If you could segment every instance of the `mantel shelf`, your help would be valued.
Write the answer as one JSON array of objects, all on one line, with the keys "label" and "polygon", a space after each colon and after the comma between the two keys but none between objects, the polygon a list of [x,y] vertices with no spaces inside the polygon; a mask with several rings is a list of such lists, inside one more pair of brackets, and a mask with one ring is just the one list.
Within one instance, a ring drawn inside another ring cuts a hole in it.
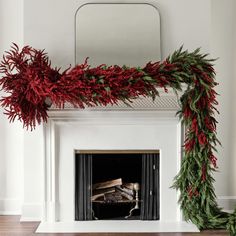
[{"label": "mantel shelf", "polygon": [[[171,89],[169,93],[161,92],[160,93],[160,97],[155,97],[157,98],[153,101],[151,97],[142,97],[135,99],[131,100],[133,101],[127,104],[131,105],[129,106],[120,100],[117,105],[98,106],[94,107],[87,107],[82,110],[91,111],[120,111],[148,110],[152,111],[159,110],[167,110],[171,111],[175,110],[175,111],[179,110],[180,106],[178,101],[181,94],[176,95]],[[83,109],[74,108],[73,105],[69,104],[65,104],[64,110],[81,110]],[[54,111],[61,110],[54,106],[50,107],[50,111]]]}]

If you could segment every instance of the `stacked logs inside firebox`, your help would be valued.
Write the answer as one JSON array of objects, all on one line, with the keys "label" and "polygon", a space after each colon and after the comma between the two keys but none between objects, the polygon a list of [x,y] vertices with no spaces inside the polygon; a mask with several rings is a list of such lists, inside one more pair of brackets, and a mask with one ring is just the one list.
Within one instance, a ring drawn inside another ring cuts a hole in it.
[{"label": "stacked logs inside firebox", "polygon": [[93,185],[92,197],[91,198],[92,202],[97,202],[112,203],[130,201],[135,200],[134,183],[123,183],[121,178],[117,179],[115,179],[97,183]]}]

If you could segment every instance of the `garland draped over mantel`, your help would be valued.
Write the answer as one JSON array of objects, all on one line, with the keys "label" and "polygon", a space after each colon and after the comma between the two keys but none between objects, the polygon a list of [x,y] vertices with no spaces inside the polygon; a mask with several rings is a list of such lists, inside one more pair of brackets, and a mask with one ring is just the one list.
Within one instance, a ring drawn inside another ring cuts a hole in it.
[{"label": "garland draped over mantel", "polygon": [[21,51],[15,43],[4,57],[0,65],[0,72],[4,75],[0,80],[0,85],[7,95],[0,100],[1,106],[5,108],[5,113],[11,122],[18,118],[28,128],[34,129],[36,125],[47,121],[48,101],[52,102],[57,108],[63,108],[66,102],[76,107],[81,108],[92,106],[115,104],[119,101],[127,102],[140,96],[156,98],[159,94],[156,88],[161,87],[168,93],[168,87],[180,92],[183,83],[188,85],[180,99],[181,108],[178,114],[186,128],[185,141],[184,145],[185,153],[182,160],[181,169],[174,181],[173,187],[181,192],[179,200],[185,219],[190,220],[201,229],[227,228],[232,235],[236,235],[236,213],[230,214],[222,212],[217,205],[214,190],[212,173],[217,167],[215,154],[218,141],[216,134],[216,121],[213,114],[217,111],[216,93],[214,88],[217,84],[214,79],[215,73],[212,64],[213,60],[207,59],[207,55],[201,55],[198,49],[191,53],[180,48],[162,62],[149,63],[143,68],[112,66],[101,65],[91,69],[86,60],[84,64],[79,65],[61,72],[56,68],[52,68],[49,58],[43,50],[37,50],[26,45]]}]

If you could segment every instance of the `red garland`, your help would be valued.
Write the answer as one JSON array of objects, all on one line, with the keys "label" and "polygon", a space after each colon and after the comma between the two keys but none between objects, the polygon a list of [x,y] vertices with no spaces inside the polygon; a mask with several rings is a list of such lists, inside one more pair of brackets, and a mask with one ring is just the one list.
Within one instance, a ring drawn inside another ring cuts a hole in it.
[{"label": "red garland", "polygon": [[9,96],[3,97],[0,101],[2,106],[5,107],[5,112],[8,116],[10,121],[13,122],[17,116],[24,124],[24,126],[34,128],[36,124],[47,120],[47,104],[45,104],[45,99],[56,87],[55,81],[61,76],[57,70],[51,68],[48,58],[44,52],[27,46],[23,48],[21,52],[15,43],[14,46],[3,58],[3,60],[0,65],[0,73],[4,73],[6,75],[0,80],[0,84]]},{"label": "red garland", "polygon": [[209,153],[209,158],[211,162],[215,169],[216,167],[217,169],[217,157],[216,159],[215,154],[214,156],[212,152]]},{"label": "red garland", "polygon": [[199,195],[199,193],[197,189],[195,187],[195,189],[191,186],[189,186],[187,190],[188,194],[188,195],[190,199],[195,196],[196,197],[200,196]]},{"label": "red garland", "polygon": [[206,169],[206,165],[207,164],[203,163],[202,168],[202,174],[201,178],[204,183],[206,180],[206,171],[207,173]]},{"label": "red garland", "polygon": [[198,122],[196,117],[194,118],[193,118],[191,127],[193,132],[197,135],[198,135]]},{"label": "red garland", "polygon": [[185,146],[184,144],[186,152],[188,152],[192,151],[195,145],[195,139],[189,139],[191,140],[186,139],[185,142]]},{"label": "red garland", "polygon": [[[120,100],[132,99],[141,96],[151,96],[155,97],[157,94],[156,86],[163,87],[167,93],[166,87],[169,83],[169,78],[159,73],[161,67],[166,70],[175,68],[175,65],[165,62],[162,65],[160,62],[154,63],[149,63],[141,70],[134,68],[115,66],[106,67],[105,65],[101,65],[95,68],[90,68],[86,61],[83,65],[78,65],[71,69],[68,69],[61,73],[56,69],[52,68],[48,58],[44,51],[34,49],[28,46],[19,51],[19,47],[15,44],[3,59],[0,65],[0,72],[6,75],[0,79],[0,84],[4,90],[9,94],[0,100],[2,106],[5,107],[5,114],[8,115],[10,121],[12,122],[17,118],[22,121],[25,127],[33,129],[37,123],[46,122],[48,106],[45,102],[48,98],[59,108],[63,108],[65,103],[70,103],[76,107],[83,108],[86,106],[91,106],[115,104]],[[154,78],[154,83],[151,79]]]},{"label": "red garland", "polygon": [[202,144],[202,146],[207,144],[207,140],[206,136],[202,131],[201,133],[197,135],[198,141],[201,146]]}]

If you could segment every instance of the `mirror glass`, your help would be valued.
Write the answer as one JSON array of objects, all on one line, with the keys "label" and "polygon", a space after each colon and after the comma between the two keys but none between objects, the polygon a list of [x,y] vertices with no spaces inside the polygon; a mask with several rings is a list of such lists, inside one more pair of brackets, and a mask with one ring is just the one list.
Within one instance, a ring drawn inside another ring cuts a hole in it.
[{"label": "mirror glass", "polygon": [[160,40],[160,18],[158,10],[152,6],[147,4],[88,4],[81,7],[77,12],[75,22],[76,38],[75,49],[76,53],[75,60],[76,64],[83,63],[86,57],[89,57],[89,65],[96,66],[102,64],[112,65],[143,66],[150,61],[158,61],[161,59]]}]

